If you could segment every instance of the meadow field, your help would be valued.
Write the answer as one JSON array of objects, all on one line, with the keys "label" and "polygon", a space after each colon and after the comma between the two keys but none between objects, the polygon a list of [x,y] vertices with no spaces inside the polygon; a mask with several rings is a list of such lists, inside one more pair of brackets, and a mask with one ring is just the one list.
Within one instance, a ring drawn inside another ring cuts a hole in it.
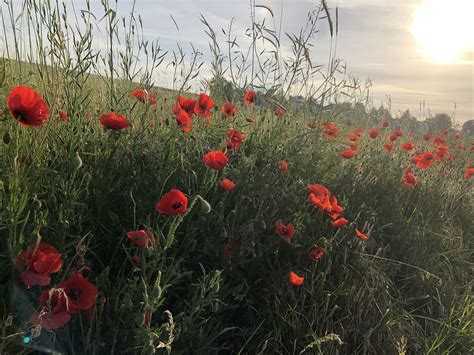
[{"label": "meadow field", "polygon": [[[0,354],[34,353],[57,354],[464,354],[474,353],[473,265],[474,261],[474,135],[439,115],[422,122],[393,115],[388,107],[369,107],[365,84],[346,74],[343,63],[334,56],[319,64],[308,53],[320,27],[329,28],[332,37],[337,37],[337,17],[324,1],[316,5],[299,33],[287,36],[291,42],[290,53],[281,51],[279,35],[267,24],[253,21],[248,38],[235,37],[231,27],[220,30],[202,16],[202,33],[209,41],[209,59],[193,47],[179,45],[171,52],[144,38],[139,13],[118,14],[113,1],[101,0],[102,13],[92,13],[90,2],[27,1],[3,1],[0,74]],[[172,88],[159,88],[155,82],[160,69],[172,74]]]}]

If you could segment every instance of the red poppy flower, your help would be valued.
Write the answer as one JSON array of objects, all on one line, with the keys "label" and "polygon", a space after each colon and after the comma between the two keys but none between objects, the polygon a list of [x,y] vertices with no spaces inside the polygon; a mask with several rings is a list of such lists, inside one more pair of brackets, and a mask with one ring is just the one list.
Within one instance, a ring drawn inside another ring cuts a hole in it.
[{"label": "red poppy flower", "polygon": [[413,143],[412,142],[409,142],[402,144],[402,148],[405,150],[413,150],[415,147]]},{"label": "red poppy flower", "polygon": [[251,105],[255,103],[256,99],[256,94],[254,91],[250,90],[244,94],[244,104],[247,105]]},{"label": "red poppy flower", "polygon": [[313,193],[310,193],[309,197],[309,201],[313,204],[314,207],[318,208],[322,211],[326,211],[328,207],[329,211],[331,208],[331,206],[329,202],[329,199],[325,200],[322,200],[321,197]]},{"label": "red poppy flower", "polygon": [[357,229],[355,229],[356,236],[361,239],[363,240],[367,240],[368,238],[368,236],[361,232]]},{"label": "red poppy flower", "polygon": [[346,137],[352,141],[355,141],[359,139],[360,138],[359,135],[358,135],[354,133],[348,133],[344,135],[346,136],[344,137]]},{"label": "red poppy flower", "polygon": [[184,110],[180,109],[176,117],[176,120],[181,129],[185,132],[189,132],[192,121],[190,115]]},{"label": "red poppy flower", "polygon": [[393,150],[393,145],[388,143],[385,143],[384,146],[384,150],[387,152],[389,152]]},{"label": "red poppy flower", "polygon": [[180,109],[184,110],[190,117],[194,114],[196,103],[196,101],[191,99],[187,99],[179,95],[178,99],[178,103],[174,106],[173,111],[175,114],[179,112]]},{"label": "red poppy flower", "polygon": [[324,212],[327,212],[331,218],[335,219],[339,217],[343,210],[343,209],[340,205],[339,207],[336,197],[330,193],[330,191],[324,186],[320,184],[309,184],[308,187],[309,191],[311,192],[309,196],[309,201],[317,208]]},{"label": "red poppy flower", "polygon": [[200,116],[206,117],[206,118],[210,116],[212,113],[211,109],[213,108],[215,104],[213,99],[209,96],[203,93],[201,93],[194,107],[194,113]]},{"label": "red poppy flower", "polygon": [[288,225],[283,224],[281,220],[278,220],[274,222],[275,229],[276,227],[275,233],[284,239],[290,244],[295,234],[295,230],[293,225],[291,223],[287,224]]},{"label": "red poppy flower", "polygon": [[227,243],[225,243],[223,247],[223,253],[226,258],[231,259],[235,258],[236,254],[235,249],[233,245],[233,243],[229,242]]},{"label": "red poppy flower", "polygon": [[29,319],[29,323],[33,325],[38,325],[47,330],[52,330],[57,329],[65,325],[71,319],[71,315],[68,311],[67,306],[69,300],[63,289],[57,288],[48,289],[43,291],[40,296],[40,302],[41,310],[32,314]]},{"label": "red poppy flower", "polygon": [[241,238],[239,237],[224,244],[223,249],[223,253],[225,257],[231,260],[235,258],[239,247],[240,247],[241,243]]},{"label": "red poppy flower", "polygon": [[9,95],[7,97],[7,106],[13,118],[19,121],[22,126],[40,126],[46,121],[49,115],[49,109],[45,100],[31,88],[27,86],[18,86],[13,88]]},{"label": "red poppy flower", "polygon": [[389,140],[392,142],[396,140],[397,139],[397,135],[393,134],[389,135]]},{"label": "red poppy flower", "polygon": [[356,150],[359,148],[359,143],[355,141],[351,141],[347,142],[345,142],[343,143],[351,148],[349,149]]},{"label": "red poppy flower", "polygon": [[340,132],[337,126],[333,124],[326,124],[322,131],[322,132],[326,137],[327,139],[331,140],[335,138],[339,135]]},{"label": "red poppy flower", "polygon": [[304,282],[304,277],[301,277],[299,276],[295,273],[294,272],[290,272],[288,278],[291,285],[296,286],[301,286]]},{"label": "red poppy flower", "polygon": [[345,227],[347,225],[348,221],[348,220],[344,218],[340,218],[331,223],[332,227],[335,228],[341,229]]},{"label": "red poppy flower", "polygon": [[330,211],[332,207],[329,201],[329,196],[323,195],[318,195],[314,193],[310,193],[309,197],[309,201],[317,208],[318,208],[322,211]]},{"label": "red poppy flower", "polygon": [[353,132],[357,135],[360,136],[362,135],[364,131],[361,129],[357,129]]},{"label": "red poppy flower", "polygon": [[437,146],[436,148],[436,152],[437,158],[439,161],[443,160],[444,157],[448,155],[448,147],[444,145],[440,146]]},{"label": "red poppy flower", "polygon": [[327,187],[323,185],[319,184],[309,184],[307,185],[309,192],[310,192],[318,196],[323,196],[329,200],[331,193]]},{"label": "red poppy flower", "polygon": [[328,213],[329,217],[333,219],[334,220],[338,219],[341,214],[344,210],[344,208],[339,205],[338,204],[337,198],[333,195],[331,195],[330,200],[331,209],[326,211]]},{"label": "red poppy flower", "polygon": [[314,246],[311,246],[308,252],[309,256],[312,260],[316,261],[326,254],[326,252],[324,248],[316,245],[312,245]]},{"label": "red poppy flower", "polygon": [[425,133],[424,135],[423,133],[423,138],[424,140],[429,141],[431,138],[430,134]]},{"label": "red poppy flower", "polygon": [[234,151],[237,151],[239,148],[241,143],[245,140],[245,136],[239,131],[235,129],[230,129],[227,131],[227,135],[230,139],[231,140],[227,142],[227,144],[232,146]]},{"label": "red poppy flower", "polygon": [[206,154],[205,154],[203,159],[205,164],[210,168],[214,170],[221,170],[226,166],[228,162],[228,158],[225,154],[220,151],[212,151]]},{"label": "red poppy flower", "polygon": [[461,134],[459,133],[457,133],[454,135],[454,139],[457,140],[461,139]]},{"label": "red poppy flower", "polygon": [[219,185],[221,189],[227,192],[229,192],[233,190],[236,186],[236,184],[230,180],[226,178],[224,178],[224,179],[220,181]]},{"label": "red poppy flower", "polygon": [[110,112],[106,114],[102,114],[99,118],[100,122],[100,124],[106,128],[107,128],[115,130],[121,130],[130,127],[130,123],[124,116],[120,115],[118,115],[114,112]]},{"label": "red poppy flower", "polygon": [[21,278],[25,285],[29,288],[36,285],[43,286],[49,285],[51,281],[49,274],[58,272],[62,266],[62,255],[51,245],[47,243],[40,243],[38,246],[34,245],[30,245],[27,250],[19,253],[16,262],[16,268],[19,270],[23,270],[21,274]]},{"label": "red poppy flower", "polygon": [[280,167],[281,169],[284,173],[288,171],[288,164],[285,160],[281,160],[280,163]]},{"label": "red poppy flower", "polygon": [[369,132],[369,136],[374,139],[378,136],[379,131],[376,129],[371,129]]},{"label": "red poppy flower", "polygon": [[145,102],[147,99],[147,90],[138,88],[131,91],[131,95],[135,97],[138,101]]},{"label": "red poppy flower", "polygon": [[426,169],[431,166],[434,162],[435,155],[433,153],[429,152],[425,152],[417,157],[417,159],[418,159],[416,163],[419,168],[422,169]]},{"label": "red poppy flower", "polygon": [[140,88],[132,91],[131,93],[137,100],[142,102],[145,103],[148,99],[150,102],[150,106],[155,106],[156,104],[156,100],[157,96],[156,93],[148,93],[148,91],[144,89]]},{"label": "red poppy flower", "polygon": [[443,134],[447,136],[449,132],[449,130],[445,129],[444,131],[443,129]]},{"label": "red poppy flower", "polygon": [[402,181],[406,186],[411,188],[415,188],[417,180],[416,176],[410,172],[407,172],[405,176]]},{"label": "red poppy flower", "polygon": [[149,93],[148,96],[150,106],[154,106],[156,105],[157,95],[156,93]]},{"label": "red poppy flower", "polygon": [[139,268],[141,267],[141,257],[137,255],[134,255],[132,258],[132,260],[138,269]]},{"label": "red poppy flower", "polygon": [[236,115],[237,109],[232,103],[228,102],[222,106],[222,110],[223,114],[227,117],[232,117]]},{"label": "red poppy flower", "polygon": [[62,121],[64,122],[69,120],[68,114],[64,111],[61,110],[59,113],[59,115]]},{"label": "red poppy flower", "polygon": [[438,144],[443,144],[445,143],[445,139],[443,137],[437,136],[439,137],[435,137],[433,140],[433,143]]},{"label": "red poppy flower", "polygon": [[384,128],[389,126],[389,121],[385,120],[384,122],[383,120],[382,127]]},{"label": "red poppy flower", "polygon": [[404,133],[400,130],[396,130],[395,132],[394,130],[394,133],[397,137],[401,137],[403,134]]},{"label": "red poppy flower", "polygon": [[319,197],[321,196],[322,197],[325,199],[329,200],[329,198],[331,194],[328,188],[321,184],[308,184],[307,187],[309,191]]},{"label": "red poppy flower", "polygon": [[156,212],[167,215],[177,215],[186,212],[188,204],[188,198],[178,189],[173,189],[163,195],[159,201],[156,206]]},{"label": "red poppy flower", "polygon": [[154,237],[149,231],[143,230],[139,230],[137,231],[130,231],[127,233],[128,239],[132,241],[132,243],[142,249],[146,247],[150,247],[154,245],[156,245],[157,241]]},{"label": "red poppy flower", "polygon": [[464,174],[464,180],[468,180],[473,174],[474,176],[474,168],[470,167],[472,168],[467,168],[465,173]]},{"label": "red poppy flower", "polygon": [[345,159],[350,159],[356,156],[357,154],[355,150],[349,149],[347,150],[345,150],[339,153],[339,156]]},{"label": "red poppy flower", "polygon": [[278,117],[282,117],[284,115],[284,111],[280,108],[279,107],[274,110],[274,114]]},{"label": "red poppy flower", "polygon": [[467,147],[466,147],[461,144],[459,144],[458,147],[458,149],[463,150],[467,150]]},{"label": "red poppy flower", "polygon": [[94,304],[96,300],[98,293],[97,287],[86,279],[80,274],[75,274],[68,279],[61,282],[57,285],[57,288],[62,288],[67,296],[67,303],[66,305],[68,312],[74,314],[81,310],[85,310],[91,308]]}]

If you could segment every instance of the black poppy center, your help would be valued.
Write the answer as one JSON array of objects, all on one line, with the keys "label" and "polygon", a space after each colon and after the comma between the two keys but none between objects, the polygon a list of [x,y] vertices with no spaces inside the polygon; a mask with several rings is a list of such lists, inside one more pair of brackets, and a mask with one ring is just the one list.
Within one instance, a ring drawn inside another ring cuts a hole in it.
[{"label": "black poppy center", "polygon": [[175,210],[181,208],[182,206],[183,205],[179,202],[175,203],[171,206],[173,210],[174,209]]},{"label": "black poppy center", "polygon": [[23,111],[17,110],[13,110],[12,113],[15,118],[19,119],[20,122],[27,123],[27,121],[25,117],[25,113]]},{"label": "black poppy center", "polygon": [[69,289],[68,296],[71,299],[76,301],[80,299],[82,293],[81,290],[77,290],[79,289],[71,288],[73,289]]}]

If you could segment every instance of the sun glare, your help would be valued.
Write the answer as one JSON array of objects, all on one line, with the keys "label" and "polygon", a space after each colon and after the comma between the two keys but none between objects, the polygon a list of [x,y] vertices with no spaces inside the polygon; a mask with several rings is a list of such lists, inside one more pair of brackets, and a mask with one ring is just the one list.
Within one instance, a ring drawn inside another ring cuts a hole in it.
[{"label": "sun glare", "polygon": [[459,60],[468,53],[473,51],[474,47],[474,0],[424,0],[417,8],[414,14],[414,19],[411,28],[412,32],[418,40],[422,54],[432,61],[439,63],[453,63]]}]

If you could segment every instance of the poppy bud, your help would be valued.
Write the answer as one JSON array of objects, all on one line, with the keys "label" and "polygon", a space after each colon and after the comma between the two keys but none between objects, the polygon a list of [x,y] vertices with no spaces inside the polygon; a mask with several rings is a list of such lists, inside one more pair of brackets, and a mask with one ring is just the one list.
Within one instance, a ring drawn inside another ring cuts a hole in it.
[{"label": "poppy bud", "polygon": [[200,201],[203,208],[204,213],[208,214],[209,213],[210,213],[212,209],[211,206],[208,201],[205,200],[205,199],[198,195],[197,197],[198,197]]}]

